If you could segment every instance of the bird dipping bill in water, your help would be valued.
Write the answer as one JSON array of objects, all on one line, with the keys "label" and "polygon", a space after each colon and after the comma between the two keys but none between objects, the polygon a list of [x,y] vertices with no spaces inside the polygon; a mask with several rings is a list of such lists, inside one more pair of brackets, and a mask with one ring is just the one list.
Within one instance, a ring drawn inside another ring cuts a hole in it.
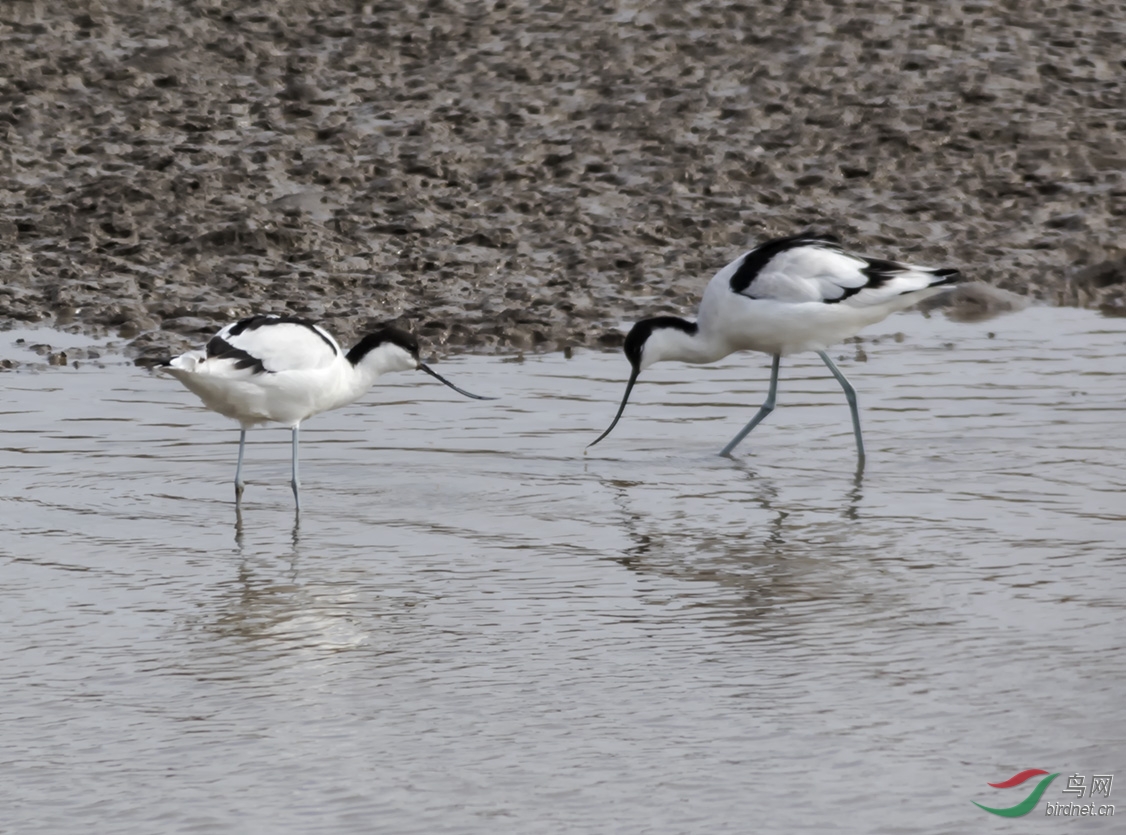
[{"label": "bird dipping bill in water", "polygon": [[761,408],[719,454],[728,455],[774,408],[781,356],[803,351],[815,350],[843,388],[850,407],[860,463],[865,461],[855,390],[825,352],[827,348],[896,312],[949,288],[961,279],[958,270],[923,267],[848,253],[830,236],[807,233],[767,241],[731,262],[710,280],[700,304],[696,323],[670,316],[644,319],[633,326],[623,345],[632,369],[621,405],[609,428],[589,446],[595,445],[613,430],[621,416],[639,374],[655,362],[670,360],[709,364],[737,351],[752,350],[773,355],[768,395]]},{"label": "bird dipping bill in water", "polygon": [[221,329],[202,350],[189,351],[163,363],[159,369],[175,377],[202,400],[207,408],[240,422],[241,428],[235,481],[236,501],[240,501],[244,487],[241,472],[247,428],[272,421],[292,428],[292,489],[299,509],[298,438],[300,424],[311,416],[352,403],[368,391],[379,377],[390,372],[420,369],[466,397],[483,400],[495,399],[472,394],[452,384],[419,360],[419,344],[412,335],[388,326],[365,336],[346,354],[333,337],[321,327],[303,318],[272,315],[246,317]]}]

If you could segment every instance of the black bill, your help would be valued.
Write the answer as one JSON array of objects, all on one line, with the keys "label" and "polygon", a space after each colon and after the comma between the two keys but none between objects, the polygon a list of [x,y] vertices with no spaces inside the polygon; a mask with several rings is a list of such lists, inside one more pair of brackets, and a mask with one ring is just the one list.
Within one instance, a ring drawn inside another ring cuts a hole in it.
[{"label": "black bill", "polygon": [[442,383],[460,394],[469,398],[481,400],[493,400],[499,398],[476,395],[460,388],[449,381],[433,370],[424,363],[420,363],[418,368],[437,379]]},{"label": "black bill", "polygon": [[636,367],[631,373],[621,404],[617,413],[609,427],[594,441],[588,445],[588,448],[593,446],[609,435],[616,425],[621,417],[639,373]]}]

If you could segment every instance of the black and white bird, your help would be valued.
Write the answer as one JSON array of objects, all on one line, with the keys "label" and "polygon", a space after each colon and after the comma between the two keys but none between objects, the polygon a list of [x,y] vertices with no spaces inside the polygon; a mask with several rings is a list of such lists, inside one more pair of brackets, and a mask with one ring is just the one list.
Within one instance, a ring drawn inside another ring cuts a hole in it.
[{"label": "black and white bird", "polygon": [[773,358],[768,395],[761,408],[720,453],[727,456],[774,408],[781,357],[801,351],[815,350],[843,388],[850,407],[860,464],[864,463],[864,450],[855,391],[824,350],[894,313],[950,288],[960,280],[959,270],[924,267],[848,253],[833,236],[805,233],[767,241],[731,262],[712,278],[700,303],[697,322],[669,316],[646,319],[635,324],[625,340],[624,351],[633,368],[620,407],[608,429],[589,446],[595,445],[613,430],[621,416],[639,374],[657,361],[674,360],[692,363],[710,363],[737,351],[750,350],[770,354]]},{"label": "black and white bird", "polygon": [[159,368],[179,380],[210,409],[239,422],[241,426],[235,484],[236,502],[240,501],[244,488],[241,472],[247,428],[272,421],[292,428],[292,490],[299,509],[298,442],[300,424],[314,415],[352,403],[366,393],[380,376],[394,371],[422,370],[465,397],[483,400],[495,399],[471,394],[448,381],[419,360],[419,344],[412,335],[388,326],[365,336],[346,354],[328,332],[313,322],[295,316],[254,315],[223,327],[202,350],[189,351],[165,362]]}]

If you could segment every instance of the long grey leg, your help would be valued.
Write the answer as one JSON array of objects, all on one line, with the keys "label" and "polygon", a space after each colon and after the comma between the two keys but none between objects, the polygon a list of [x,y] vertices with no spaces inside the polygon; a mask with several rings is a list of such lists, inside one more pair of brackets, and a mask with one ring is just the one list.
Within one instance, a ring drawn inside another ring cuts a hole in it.
[{"label": "long grey leg", "polygon": [[245,484],[241,477],[241,470],[243,462],[246,432],[246,429],[241,429],[240,434],[238,457],[235,480],[236,504],[240,503]]},{"label": "long grey leg", "polygon": [[292,429],[292,475],[291,484],[295,499],[296,509],[300,509],[299,489],[300,485],[298,470],[298,454],[299,426],[295,425]]},{"label": "long grey leg", "polygon": [[856,393],[853,387],[824,351],[819,351],[818,354],[842,387],[850,407],[857,449],[860,463],[864,464],[865,454],[861,431],[857,402]]},{"label": "long grey leg", "polygon": [[770,384],[767,398],[758,412],[742,430],[725,446],[719,455],[728,456],[731,452],[766,416],[772,412],[775,406],[777,385],[780,365],[780,355],[774,355],[772,365]]}]

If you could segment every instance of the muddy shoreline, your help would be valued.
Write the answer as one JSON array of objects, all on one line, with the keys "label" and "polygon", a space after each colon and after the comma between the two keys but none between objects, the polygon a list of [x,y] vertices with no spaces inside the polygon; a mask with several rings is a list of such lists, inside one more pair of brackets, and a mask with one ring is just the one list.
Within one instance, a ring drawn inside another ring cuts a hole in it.
[{"label": "muddy shoreline", "polygon": [[507,352],[618,345],[620,323],[649,314],[690,313],[709,276],[757,239],[809,228],[832,232],[858,251],[959,268],[975,280],[1036,300],[1126,312],[1126,248],[1120,230],[1126,211],[1125,21],[1111,2],[1063,8],[1049,2],[930,4],[804,2],[778,5],[702,2],[506,4],[436,1],[414,4],[282,0],[274,4],[33,1],[4,4],[0,20],[0,324],[42,324],[119,337],[142,364],[199,342],[224,322],[252,312],[285,312],[317,318],[347,343],[374,324],[391,321],[415,331],[433,352]]}]

